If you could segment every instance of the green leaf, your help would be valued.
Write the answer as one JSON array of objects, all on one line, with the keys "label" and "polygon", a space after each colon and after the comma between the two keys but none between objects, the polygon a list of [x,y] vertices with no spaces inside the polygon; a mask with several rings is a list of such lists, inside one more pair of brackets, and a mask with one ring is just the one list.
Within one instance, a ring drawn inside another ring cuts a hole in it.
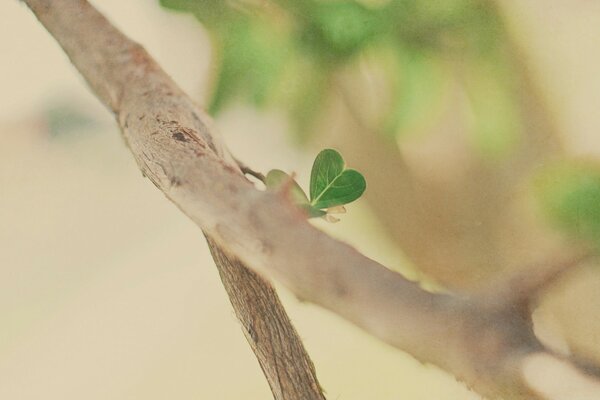
[{"label": "green leaf", "polygon": [[304,210],[311,218],[316,217],[320,217],[326,214],[326,212],[318,209],[309,204],[309,201],[306,195],[302,189],[292,177],[283,171],[275,169],[268,172],[265,180],[265,184],[268,189],[276,190],[280,190],[284,188],[288,185],[290,195],[293,202]]},{"label": "green leaf", "polygon": [[178,11],[189,11],[195,9],[196,5],[196,0],[159,0],[159,2],[162,7]]},{"label": "green leaf", "polygon": [[593,241],[596,244],[600,244],[600,168],[596,165],[584,163],[566,163],[545,168],[544,172],[537,178],[535,187],[538,201],[544,214],[558,227],[576,237]]},{"label": "green leaf", "polygon": [[264,106],[284,69],[286,58],[286,43],[280,32],[259,19],[253,20],[239,18],[234,21],[229,22],[227,29],[220,34],[216,42],[218,51],[220,55],[220,68],[209,109],[212,114],[217,114],[229,103],[238,96],[258,107]]},{"label": "green leaf", "polygon": [[390,48],[382,48],[378,55],[386,69],[387,80],[391,89],[391,98],[389,111],[383,120],[382,133],[395,137],[399,135],[406,137],[419,132],[428,131],[428,126],[436,117],[443,108],[444,93],[446,82],[442,65],[433,53],[428,53],[402,46],[397,45]]},{"label": "green leaf", "polygon": [[310,189],[311,206],[318,209],[327,208],[347,204],[359,198],[366,189],[366,182],[363,176],[358,171],[351,169],[345,169],[345,164],[341,155],[336,151],[332,149],[325,149],[319,153],[314,162],[311,174]]},{"label": "green leaf", "polygon": [[521,110],[518,105],[518,87],[514,87],[512,83],[515,75],[499,56],[493,57],[488,55],[488,59],[473,59],[466,68],[468,72],[464,77],[464,81],[469,103],[469,113],[472,118],[471,125],[471,139],[475,147],[487,160],[502,159],[517,150],[522,129]]},{"label": "green leaf", "polygon": [[310,196],[312,201],[324,190],[327,185],[343,172],[345,165],[343,158],[338,152],[332,149],[325,149],[318,154],[314,161],[311,173],[310,188]]},{"label": "green leaf", "polygon": [[167,9],[180,12],[187,12],[192,14],[202,23],[212,31],[219,30],[224,24],[226,27],[237,14],[227,3],[221,0],[159,0],[160,5]]},{"label": "green leaf", "polygon": [[367,7],[353,0],[332,0],[328,1],[316,1],[303,17],[305,23],[300,32],[301,41],[308,51],[329,60],[343,61],[356,54],[372,42],[385,30],[384,22],[378,10]]},{"label": "green leaf", "polygon": [[327,102],[332,85],[332,70],[313,58],[297,56],[287,64],[281,80],[278,85],[278,89],[273,104],[278,104],[286,109],[288,117],[291,123],[292,131],[298,143],[303,144],[307,142],[318,133],[317,127],[320,116],[327,110]]},{"label": "green leaf", "polygon": [[269,171],[266,177],[265,182],[266,187],[270,189],[279,190],[287,186],[289,187],[289,192],[294,203],[300,205],[309,204],[308,198],[302,189],[296,181],[289,175],[283,171],[276,169]]}]

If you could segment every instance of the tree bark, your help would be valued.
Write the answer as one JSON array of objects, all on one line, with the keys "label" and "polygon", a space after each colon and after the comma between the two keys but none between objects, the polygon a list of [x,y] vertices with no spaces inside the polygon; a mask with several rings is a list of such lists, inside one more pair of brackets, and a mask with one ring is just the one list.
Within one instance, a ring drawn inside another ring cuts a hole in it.
[{"label": "tree bark", "polygon": [[218,268],[221,278],[237,317],[242,325],[243,331],[267,379],[275,399],[325,399],[316,377],[315,368],[285,311],[274,289],[257,274],[247,268],[237,259],[227,256],[214,241],[206,237],[212,255]]}]

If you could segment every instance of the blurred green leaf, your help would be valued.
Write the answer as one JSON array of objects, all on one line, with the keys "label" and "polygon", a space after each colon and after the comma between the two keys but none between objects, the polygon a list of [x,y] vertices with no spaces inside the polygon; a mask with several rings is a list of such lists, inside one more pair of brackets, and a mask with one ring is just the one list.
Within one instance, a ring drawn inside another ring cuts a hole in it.
[{"label": "blurred green leaf", "polygon": [[522,128],[520,112],[518,107],[519,101],[517,93],[510,84],[510,75],[502,64],[501,60],[496,60],[492,59],[486,62],[474,60],[467,65],[468,71],[464,78],[473,119],[472,130],[472,138],[477,149],[488,158],[500,158],[507,155],[516,148]]},{"label": "blurred green leaf", "polygon": [[192,11],[196,9],[196,6],[200,3],[196,0],[159,0],[160,6],[170,9],[180,11]]},{"label": "blurred green leaf", "polygon": [[301,143],[308,141],[315,133],[315,127],[327,104],[327,100],[330,98],[331,82],[331,69],[324,65],[305,58],[298,58],[287,63],[283,76],[277,87],[273,103],[281,105],[283,112],[287,114],[296,138]]},{"label": "blurred green leaf", "polygon": [[324,57],[330,57],[334,59],[344,59],[355,54],[364,47],[380,33],[385,30],[384,20],[380,18],[378,10],[368,8],[361,4],[351,0],[334,0],[330,1],[315,1],[308,16],[309,19],[301,34],[306,45]]},{"label": "blurred green leaf", "polygon": [[384,120],[382,132],[387,135],[404,135],[409,133],[420,124],[430,121],[441,104],[442,94],[445,88],[446,78],[436,59],[430,54],[426,54],[416,50],[397,47],[394,59],[389,62],[388,75],[396,74],[387,78],[394,84],[390,109]]},{"label": "blurred green leaf", "polygon": [[363,176],[358,171],[350,169],[345,169],[345,163],[341,155],[336,151],[332,149],[325,149],[319,153],[314,162],[311,173],[310,186],[310,204],[315,208],[320,209],[338,206],[346,204],[356,200],[362,195],[366,188],[366,182]]},{"label": "blurred green leaf", "polygon": [[492,6],[478,0],[421,1],[417,0],[267,0],[258,2],[239,0],[159,0],[165,8],[192,13],[210,31],[218,68],[209,107],[212,114],[218,113],[236,98],[258,107],[273,105],[283,108],[300,140],[305,140],[316,131],[315,126],[334,90],[331,80],[340,70],[357,67],[360,56],[380,47],[386,47],[392,56],[386,55],[373,61],[381,65],[387,63],[389,86],[392,90],[389,108],[376,118],[374,127],[385,134],[396,134],[417,130],[429,121],[437,108],[447,80],[446,71],[466,58],[465,64],[475,63],[474,72],[465,78],[472,105],[474,143],[487,156],[495,157],[506,153],[518,139],[520,119],[514,94],[503,85],[512,78],[501,68],[490,68],[478,72],[479,64],[506,65],[506,55],[500,52],[502,30],[500,20]]},{"label": "blurred green leaf", "polygon": [[536,179],[535,186],[537,198],[545,215],[555,224],[574,236],[592,241],[600,246],[600,168],[596,165],[580,163],[557,165],[547,168]]},{"label": "blurred green leaf", "polygon": [[221,40],[221,52],[220,69],[210,108],[211,113],[217,113],[238,94],[244,95],[246,99],[256,106],[263,106],[267,102],[270,92],[276,84],[284,66],[286,51],[283,41],[279,40],[277,32],[267,25],[245,20],[232,21],[226,34]]},{"label": "blurred green leaf", "polygon": [[235,10],[230,7],[229,6],[226,1],[218,0],[159,0],[160,4],[162,7],[176,11],[192,13],[195,17],[210,29],[221,29],[226,23],[230,19],[236,14]]}]

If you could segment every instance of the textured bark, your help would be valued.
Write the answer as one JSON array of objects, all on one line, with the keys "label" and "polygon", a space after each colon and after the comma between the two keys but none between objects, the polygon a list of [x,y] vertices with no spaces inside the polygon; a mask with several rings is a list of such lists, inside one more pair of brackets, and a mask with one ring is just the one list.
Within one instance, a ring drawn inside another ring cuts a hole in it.
[{"label": "textured bark", "polygon": [[262,368],[276,399],[324,399],[316,376],[314,367],[284,309],[280,302],[274,289],[259,276],[233,257],[228,257],[213,240],[206,238],[219,271],[221,278],[237,316],[241,323],[244,333]]},{"label": "textured bark", "polygon": [[[136,121],[143,124],[146,117],[154,119],[155,131],[140,130],[145,134],[154,135],[166,128],[173,143],[185,143],[192,141],[201,146],[202,151],[214,151],[222,158],[222,166],[241,177],[241,172],[234,161],[210,134],[206,116],[170,81],[140,46],[130,41],[112,27],[109,22],[85,1],[32,1],[27,3],[40,19],[64,25],[63,45],[74,50],[70,55],[75,65],[85,65],[82,71],[95,93],[118,117],[125,115],[122,126],[127,141],[136,140],[128,136],[130,112],[141,111]],[[325,400],[317,379],[314,366],[277,295],[269,283],[247,268],[243,264],[220,249],[218,244],[207,238],[208,244],[236,315],[241,322],[247,339],[259,362],[276,400]],[[166,79],[154,86],[132,76],[121,75],[123,60],[140,65],[129,73],[158,73]],[[132,78],[131,87],[140,98],[148,97],[155,101],[156,113],[147,113],[136,104],[138,99],[126,96],[129,85],[128,78]],[[152,164],[167,173],[167,168],[152,157],[152,149],[145,149],[137,160],[145,165]],[[175,175],[168,178],[168,184],[174,188],[184,184],[183,177]],[[141,169],[158,187],[157,179],[150,168]],[[182,116],[192,122],[195,132],[180,123]],[[99,81],[91,75],[115,80],[108,83]],[[97,41],[98,47],[93,46],[87,47],[85,41]],[[201,132],[205,145],[196,138],[197,132]],[[172,166],[176,161],[164,160],[165,164]],[[178,115],[178,110],[186,110],[185,115]],[[80,34],[86,34],[82,42]]]},{"label": "textured bark", "polygon": [[[241,175],[238,165],[221,144],[208,116],[191,101],[162,70],[141,46],[128,39],[84,0],[25,0],[41,22],[58,41],[99,98],[114,112],[124,137],[142,172],[172,201],[205,232],[232,297],[232,303],[241,314],[244,328],[276,395],[286,396],[300,385],[306,391],[319,392],[310,361],[307,357],[300,361],[293,354],[305,357],[300,342],[291,343],[288,338],[295,333],[278,305],[264,303],[272,290],[242,268],[242,264],[259,273],[279,280],[299,297],[333,311],[374,335],[423,361],[432,363],[452,373],[481,393],[494,397],[503,396],[507,399],[562,399],[561,389],[585,388],[583,399],[600,398],[597,381],[566,360],[560,360],[543,347],[532,332],[531,321],[514,302],[507,301],[498,306],[481,306],[478,299],[463,296],[431,293],[311,226],[302,212],[292,205],[286,193],[260,192]],[[562,371],[571,377],[564,382],[540,379],[546,371]],[[296,367],[303,370],[304,383],[294,380],[284,382]],[[294,391],[282,399],[319,398],[320,393],[308,398]],[[281,347],[279,351],[268,349],[270,345]],[[247,314],[237,306],[248,306]]]}]

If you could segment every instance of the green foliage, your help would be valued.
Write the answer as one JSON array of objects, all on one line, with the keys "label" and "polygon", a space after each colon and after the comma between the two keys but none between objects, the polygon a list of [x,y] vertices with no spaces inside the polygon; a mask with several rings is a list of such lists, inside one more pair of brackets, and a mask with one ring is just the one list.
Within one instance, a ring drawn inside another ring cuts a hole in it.
[{"label": "green foliage", "polygon": [[322,111],[325,107],[329,92],[332,86],[330,74],[325,67],[308,62],[305,60],[298,59],[297,62],[289,63],[289,68],[286,69],[286,79],[285,84],[280,85],[280,89],[275,97],[278,104],[283,104],[287,109],[288,117],[295,131],[297,138],[303,140],[310,139],[314,133],[317,123]]},{"label": "green foliage", "polygon": [[313,164],[310,182],[310,201],[299,185],[291,176],[280,170],[272,170],[266,175],[265,184],[268,189],[287,191],[290,195],[291,200],[306,211],[309,217],[319,217],[324,216],[328,213],[323,209],[329,209],[350,203],[358,199],[364,192],[366,188],[366,182],[363,176],[358,171],[345,168],[345,163],[341,155],[333,149],[325,149],[318,154]]},{"label": "green foliage", "polygon": [[352,0],[343,0],[339,1],[316,1],[306,15],[306,22],[301,29],[300,36],[309,51],[316,52],[319,56],[335,62],[342,61],[352,56],[368,45],[378,34],[384,31],[387,24],[382,24],[383,20],[380,15],[381,10],[370,9]]},{"label": "green foliage", "polygon": [[235,14],[226,1],[218,0],[159,0],[161,6],[172,10],[191,13],[208,28],[212,30],[219,29],[220,23],[228,22]]},{"label": "green foliage", "polygon": [[469,108],[472,113],[473,142],[483,155],[493,159],[501,157],[512,150],[519,139],[518,133],[522,130],[522,125],[518,103],[514,95],[517,90],[509,85],[511,72],[501,62],[495,63],[493,58],[484,62],[480,60],[472,61],[468,67],[468,72],[465,76],[465,85],[469,102]]},{"label": "green foliage", "polygon": [[210,109],[210,113],[218,113],[225,105],[239,94],[256,106],[264,106],[272,89],[279,78],[286,55],[284,42],[278,39],[279,35],[274,35],[271,29],[262,24],[244,19],[234,19],[228,26],[227,34],[221,36],[221,68],[213,94]]},{"label": "green foliage", "polygon": [[389,46],[382,50],[389,53],[385,55],[387,63],[387,78],[393,87],[392,98],[389,109],[383,120],[381,132],[388,136],[395,136],[401,133],[407,133],[418,128],[419,124],[430,121],[437,108],[439,108],[441,98],[445,85],[445,76],[438,59],[431,55],[427,55],[420,51],[410,48],[396,48],[390,51]]},{"label": "green foliage", "polygon": [[[275,105],[287,113],[299,139],[306,139],[326,107],[328,98],[337,92],[332,77],[342,69],[355,66],[358,58],[366,54],[376,54],[374,61],[388,71],[390,105],[376,129],[385,134],[394,135],[416,129],[421,121],[428,121],[452,75],[441,72],[441,66],[461,75],[459,79],[464,82],[473,106],[469,110],[473,119],[473,144],[487,155],[504,154],[516,141],[520,127],[520,116],[516,109],[515,88],[504,83],[510,79],[509,62],[502,45],[500,22],[491,5],[477,0],[448,0],[440,1],[404,0],[373,1],[365,0],[268,0],[264,1],[232,0],[159,0],[162,6],[174,10],[192,13],[210,31],[219,66],[210,105],[211,113],[218,113],[234,100],[241,99],[259,107]],[[380,58],[372,49],[384,48]],[[481,70],[480,65],[495,66]]]},{"label": "green foliage", "polygon": [[327,149],[320,152],[316,158],[311,172],[310,187],[310,191],[311,205],[318,209],[328,208],[343,205],[351,202],[359,198],[366,189],[366,182],[363,176],[358,171],[351,169],[345,169],[345,163],[341,155],[336,151],[332,149]]},{"label": "green foliage", "polygon": [[600,167],[580,163],[578,164],[563,164],[549,167],[537,178],[535,187],[538,200],[545,215],[556,225],[574,236],[592,241],[597,245],[600,245]]}]

